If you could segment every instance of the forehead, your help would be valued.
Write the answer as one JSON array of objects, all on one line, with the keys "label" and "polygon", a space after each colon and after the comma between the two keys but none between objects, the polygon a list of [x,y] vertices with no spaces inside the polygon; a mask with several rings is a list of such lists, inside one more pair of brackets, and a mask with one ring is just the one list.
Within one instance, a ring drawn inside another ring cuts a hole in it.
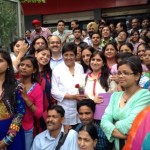
[{"label": "forehead", "polygon": [[102,31],[107,30],[111,31],[110,30],[110,28],[108,27],[103,27]]},{"label": "forehead", "polygon": [[72,26],[73,25],[77,23],[74,21],[71,22]]},{"label": "forehead", "polygon": [[50,54],[50,51],[46,49],[43,50],[38,53],[43,53]]},{"label": "forehead", "polygon": [[91,139],[91,137],[87,131],[83,130],[79,131],[78,137],[85,139]]},{"label": "forehead", "polygon": [[71,54],[71,55],[75,53],[71,50],[69,50],[65,52],[64,55],[68,55]]},{"label": "forehead", "polygon": [[93,113],[92,109],[88,106],[84,105],[85,106],[81,106],[79,109],[79,113],[80,113],[83,112],[81,113],[89,112]]},{"label": "forehead", "polygon": [[121,33],[120,31],[118,35],[122,35],[127,36],[127,34],[126,33],[122,31]]},{"label": "forehead", "polygon": [[38,39],[34,42],[41,42],[41,41],[45,43],[45,41],[41,38]]},{"label": "forehead", "polygon": [[58,25],[64,25],[64,23],[63,22],[59,22]]},{"label": "forehead", "polygon": [[132,71],[130,66],[128,64],[124,64],[120,66],[119,65],[118,71],[124,70],[131,71]]},{"label": "forehead", "polygon": [[60,43],[60,41],[59,37],[55,36],[51,36],[53,37],[50,37],[49,41],[51,42],[52,41],[59,41]]},{"label": "forehead", "polygon": [[61,115],[55,110],[48,110],[48,116],[56,115],[59,116]]},{"label": "forehead", "polygon": [[138,19],[134,19],[133,18],[132,23],[137,23],[138,21]]},{"label": "forehead", "polygon": [[147,51],[146,49],[145,54],[150,54],[150,49],[148,50]]},{"label": "forehead", "polygon": [[82,54],[88,54],[86,53],[91,54],[92,54],[90,50],[88,49],[84,49],[82,52]]},{"label": "forehead", "polygon": [[91,36],[93,37],[99,37],[100,39],[100,35],[96,33]]},{"label": "forehead", "polygon": [[33,65],[30,59],[26,59],[24,60],[19,63],[25,64],[29,64]]},{"label": "forehead", "polygon": [[129,48],[127,45],[122,45],[120,49],[124,49],[127,48],[125,49]]}]

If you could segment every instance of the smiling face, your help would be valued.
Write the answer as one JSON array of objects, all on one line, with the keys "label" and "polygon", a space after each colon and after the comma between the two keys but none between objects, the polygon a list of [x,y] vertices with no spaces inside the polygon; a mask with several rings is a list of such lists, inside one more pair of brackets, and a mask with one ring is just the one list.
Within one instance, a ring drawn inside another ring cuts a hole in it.
[{"label": "smiling face", "polygon": [[71,67],[75,65],[75,59],[76,57],[73,51],[68,51],[64,53],[63,56],[64,64],[65,62],[66,66]]},{"label": "smiling face", "polygon": [[95,56],[91,58],[90,65],[91,69],[92,67],[93,72],[97,72],[101,71],[102,66],[104,65],[103,62],[102,57],[101,59],[100,55],[96,54]]},{"label": "smiling face", "polygon": [[102,30],[102,37],[105,38],[109,38],[110,36],[110,31],[109,27],[104,27]]},{"label": "smiling face", "polygon": [[140,45],[139,47],[138,45],[137,54],[140,58],[142,60],[143,60],[143,56],[145,52],[145,46],[144,45]]},{"label": "smiling face", "polygon": [[86,125],[93,122],[94,118],[94,114],[91,108],[85,105],[86,106],[81,106],[79,109],[78,114],[79,112],[79,117],[83,125]]},{"label": "smiling face", "polygon": [[41,38],[40,38],[36,40],[34,46],[35,50],[40,49],[46,47],[46,45],[45,41]]},{"label": "smiling face", "polygon": [[99,34],[93,34],[92,37],[92,41],[93,45],[98,46],[100,45],[101,39]]},{"label": "smiling face", "polygon": [[123,45],[122,47],[121,45],[120,52],[122,53],[129,52],[127,53],[132,53],[132,51],[127,45]]},{"label": "smiling face", "polygon": [[120,66],[119,65],[118,72],[118,77],[119,85],[125,88],[128,88],[134,85],[137,85],[137,82],[140,77],[140,75],[135,75],[133,71],[131,69],[129,65],[125,64]]},{"label": "smiling face", "polygon": [[60,131],[62,124],[64,120],[64,117],[60,117],[62,116],[55,110],[49,110],[47,116],[46,122],[47,128],[50,132],[55,132]]},{"label": "smiling face", "polygon": [[1,55],[0,53],[0,74],[2,74],[6,73],[6,71],[8,68],[9,67],[7,62]]},{"label": "smiling face", "polygon": [[38,64],[44,66],[49,63],[50,59],[50,51],[46,49],[44,50],[43,50],[39,52],[36,51],[35,56],[38,62]]},{"label": "smiling face", "polygon": [[60,32],[63,32],[65,28],[65,24],[63,22],[59,22],[57,26],[57,30]]},{"label": "smiling face", "polygon": [[148,50],[146,50],[143,56],[143,60],[145,65],[150,66],[150,49]]},{"label": "smiling face", "polygon": [[55,36],[54,36],[50,37],[50,38],[48,42],[48,46],[50,49],[52,53],[57,53],[61,51],[61,39],[60,41],[59,37]]},{"label": "smiling face", "polygon": [[116,49],[115,48],[112,44],[111,44],[107,45],[107,47],[105,49],[105,50],[104,54],[107,59],[115,58],[115,57],[117,53]]},{"label": "smiling face", "polygon": [[134,32],[132,36],[132,41],[134,42],[138,42],[139,40],[139,36],[140,36],[138,32]]},{"label": "smiling face", "polygon": [[90,50],[86,49],[83,50],[81,56],[82,54],[82,58],[84,62],[88,67],[89,65],[89,61],[92,54]]},{"label": "smiling face", "polygon": [[22,39],[21,41],[19,41],[15,44],[13,48],[15,56],[17,57],[19,53],[21,50],[22,49],[20,49],[24,42]]},{"label": "smiling face", "polygon": [[96,144],[97,140],[93,140],[87,131],[81,130],[83,131],[79,131],[78,137],[78,141],[79,149],[82,150],[94,150],[94,148]]}]

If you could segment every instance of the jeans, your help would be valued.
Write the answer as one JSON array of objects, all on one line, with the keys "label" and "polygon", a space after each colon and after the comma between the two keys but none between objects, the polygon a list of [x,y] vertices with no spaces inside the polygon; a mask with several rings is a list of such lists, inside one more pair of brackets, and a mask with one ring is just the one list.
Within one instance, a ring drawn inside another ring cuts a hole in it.
[{"label": "jeans", "polygon": [[25,140],[26,150],[30,150],[32,145],[33,139],[33,128],[29,130],[24,130],[25,136]]}]

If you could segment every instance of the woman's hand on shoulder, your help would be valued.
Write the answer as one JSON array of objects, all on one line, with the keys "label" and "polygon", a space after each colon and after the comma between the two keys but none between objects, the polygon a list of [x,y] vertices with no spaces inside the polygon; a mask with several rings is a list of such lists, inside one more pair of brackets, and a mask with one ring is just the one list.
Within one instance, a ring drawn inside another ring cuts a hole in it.
[{"label": "woman's hand on shoulder", "polygon": [[97,104],[103,103],[103,101],[104,101],[102,96],[98,96],[98,95],[94,97],[94,102]]}]

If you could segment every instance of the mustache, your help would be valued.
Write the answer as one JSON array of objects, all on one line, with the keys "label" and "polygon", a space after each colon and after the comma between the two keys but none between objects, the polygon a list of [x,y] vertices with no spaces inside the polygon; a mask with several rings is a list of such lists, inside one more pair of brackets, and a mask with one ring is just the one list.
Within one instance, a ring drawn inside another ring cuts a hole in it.
[{"label": "mustache", "polygon": [[51,121],[48,121],[47,124],[51,124],[55,125],[55,123]]}]

